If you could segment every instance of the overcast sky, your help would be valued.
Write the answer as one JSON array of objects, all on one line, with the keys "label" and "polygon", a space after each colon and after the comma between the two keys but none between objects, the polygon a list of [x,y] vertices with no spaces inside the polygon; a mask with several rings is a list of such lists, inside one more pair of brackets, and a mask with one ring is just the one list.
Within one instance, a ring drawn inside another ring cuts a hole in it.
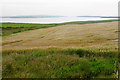
[{"label": "overcast sky", "polygon": [[2,16],[10,16],[27,15],[52,15],[69,16],[117,16],[118,14],[118,1],[120,0],[2,0],[0,3],[0,4],[2,7],[0,11],[1,13],[2,11]]}]

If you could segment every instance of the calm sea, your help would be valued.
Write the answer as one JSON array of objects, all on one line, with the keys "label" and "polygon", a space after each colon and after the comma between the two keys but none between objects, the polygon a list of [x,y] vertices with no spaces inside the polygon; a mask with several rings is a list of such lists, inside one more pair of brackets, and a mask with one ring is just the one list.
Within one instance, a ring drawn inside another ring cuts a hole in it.
[{"label": "calm sea", "polygon": [[58,17],[56,18],[4,18],[0,19],[0,24],[2,22],[6,22],[19,23],[33,23],[46,24],[59,23],[69,22],[76,21],[92,21],[101,20],[105,20],[116,19],[114,18],[106,18],[92,17]]}]

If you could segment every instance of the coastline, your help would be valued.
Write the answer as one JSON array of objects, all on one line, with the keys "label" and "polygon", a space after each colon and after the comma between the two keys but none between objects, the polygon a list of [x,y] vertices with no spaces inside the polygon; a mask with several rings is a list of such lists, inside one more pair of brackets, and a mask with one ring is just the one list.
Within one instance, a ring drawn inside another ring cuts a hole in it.
[{"label": "coastline", "polygon": [[[92,20],[80,21],[70,21],[59,23],[50,23],[51,24],[80,24],[93,23],[106,22],[116,21],[120,21],[119,17],[118,19],[114,19],[104,20]],[[22,23],[14,22],[0,22],[0,24],[9,23],[22,24],[43,24],[41,23],[28,23],[22,22],[24,23],[20,22]],[[44,25],[49,24],[49,23],[48,23],[44,24],[43,22]]]}]

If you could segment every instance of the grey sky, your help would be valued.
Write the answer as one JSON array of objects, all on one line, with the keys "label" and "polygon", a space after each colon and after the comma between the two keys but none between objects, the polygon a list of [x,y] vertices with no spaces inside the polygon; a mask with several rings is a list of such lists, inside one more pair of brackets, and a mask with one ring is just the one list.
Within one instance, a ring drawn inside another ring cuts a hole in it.
[{"label": "grey sky", "polygon": [[88,16],[86,15],[93,16],[117,16],[118,14],[118,1],[120,0],[2,0],[0,4],[1,6],[2,4],[2,15],[5,16],[9,16],[26,15],[53,15],[70,16]]}]

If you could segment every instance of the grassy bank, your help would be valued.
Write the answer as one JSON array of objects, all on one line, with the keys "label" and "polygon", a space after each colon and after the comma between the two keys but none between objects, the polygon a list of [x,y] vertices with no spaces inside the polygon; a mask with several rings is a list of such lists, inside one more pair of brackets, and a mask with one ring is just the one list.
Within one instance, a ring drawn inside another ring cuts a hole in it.
[{"label": "grassy bank", "polygon": [[67,22],[61,24],[80,24],[93,23],[97,23],[110,22],[115,21],[119,21],[119,19],[115,19],[111,20],[103,20],[91,21],[79,21]]},{"label": "grassy bank", "polygon": [[7,50],[3,51],[3,78],[13,78],[17,77],[24,78],[92,78],[102,76],[103,79],[105,77],[110,78],[114,78],[116,77],[117,67],[116,62],[117,64],[117,53],[115,52],[96,52],[88,50],[80,49],[64,49],[50,48],[48,49],[35,49],[17,50]]},{"label": "grassy bank", "polygon": [[58,25],[56,24],[36,24],[22,23],[2,23],[2,32],[3,36],[6,36],[12,34],[21,32],[31,30],[40,29],[45,28],[54,27]]},{"label": "grassy bank", "polygon": [[38,29],[45,28],[54,27],[59,25],[72,24],[82,24],[95,23],[107,22],[118,21],[117,19],[115,20],[106,20],[92,21],[80,21],[70,22],[55,24],[38,24],[24,23],[2,23],[2,35],[5,36],[12,34],[21,32],[25,31]]}]

